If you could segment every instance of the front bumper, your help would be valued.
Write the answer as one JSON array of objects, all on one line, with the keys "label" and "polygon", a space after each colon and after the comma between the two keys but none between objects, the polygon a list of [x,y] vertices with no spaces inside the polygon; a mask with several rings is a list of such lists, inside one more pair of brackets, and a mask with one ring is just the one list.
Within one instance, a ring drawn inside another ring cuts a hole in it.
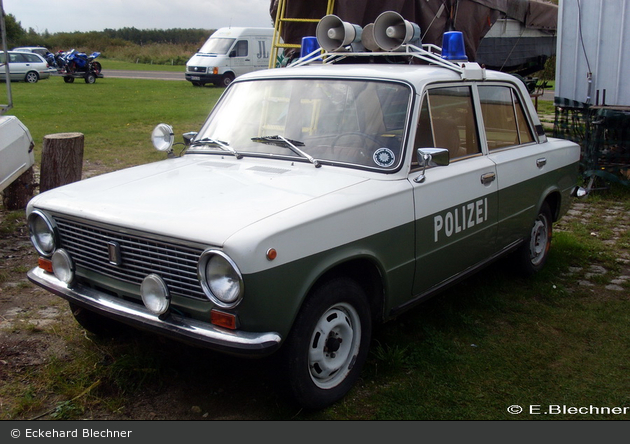
[{"label": "front bumper", "polygon": [[193,345],[200,346],[221,352],[243,356],[264,356],[272,353],[279,348],[281,340],[280,334],[273,332],[248,332],[227,330],[207,323],[173,314],[169,314],[162,319],[151,313],[143,306],[93,289],[84,285],[76,284],[70,288],[54,276],[37,267],[26,273],[30,281],[61,297],[101,315],[138,328],[151,331],[155,333]]},{"label": "front bumper", "polygon": [[217,83],[221,81],[224,75],[220,74],[216,74],[196,73],[191,73],[185,72],[185,80],[192,82],[207,83]]}]

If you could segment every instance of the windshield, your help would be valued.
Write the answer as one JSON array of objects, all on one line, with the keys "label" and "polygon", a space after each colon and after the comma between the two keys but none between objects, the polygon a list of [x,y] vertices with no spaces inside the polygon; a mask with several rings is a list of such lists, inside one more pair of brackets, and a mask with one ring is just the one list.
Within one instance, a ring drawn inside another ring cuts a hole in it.
[{"label": "windshield", "polygon": [[206,42],[198,52],[198,53],[215,54],[226,54],[232,46],[235,40],[230,38],[209,38]]},{"label": "windshield", "polygon": [[230,150],[239,155],[255,155],[284,156],[292,160],[296,158],[317,165],[335,163],[392,171],[401,165],[403,154],[402,148],[411,97],[411,88],[403,84],[381,81],[302,79],[236,82],[224,95],[187,152],[222,151]]}]

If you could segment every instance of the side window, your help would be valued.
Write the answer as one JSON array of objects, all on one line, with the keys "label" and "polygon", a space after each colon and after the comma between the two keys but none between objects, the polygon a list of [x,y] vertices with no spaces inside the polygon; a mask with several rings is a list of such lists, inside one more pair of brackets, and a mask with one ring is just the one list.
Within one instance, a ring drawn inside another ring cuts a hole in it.
[{"label": "side window", "polygon": [[248,41],[244,40],[239,40],[241,41],[238,41],[235,48],[237,58],[238,57],[243,57],[248,55]]},{"label": "side window", "polygon": [[466,86],[458,86],[456,87],[444,87],[429,89],[427,96],[427,106],[430,116],[430,126],[432,131],[434,146],[448,149],[451,160],[481,153],[470,87]]},{"label": "side window", "polygon": [[39,57],[34,54],[24,54],[24,57],[31,63],[42,63],[42,61]]},{"label": "side window", "polygon": [[516,93],[512,88],[505,86],[478,86],[482,113],[489,150],[494,150],[533,142],[534,138],[526,118],[525,113]]},{"label": "side window", "polygon": [[22,55],[20,54],[9,54],[9,59],[10,63],[25,63],[26,61]]}]

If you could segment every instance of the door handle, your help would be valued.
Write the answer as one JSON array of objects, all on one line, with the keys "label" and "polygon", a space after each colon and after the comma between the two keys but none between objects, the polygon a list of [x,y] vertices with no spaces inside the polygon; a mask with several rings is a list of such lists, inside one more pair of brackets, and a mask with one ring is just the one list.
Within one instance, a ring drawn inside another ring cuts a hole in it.
[{"label": "door handle", "polygon": [[481,182],[483,185],[487,185],[491,183],[496,179],[496,174],[493,172],[489,172],[491,173],[486,173],[481,176]]},{"label": "door handle", "polygon": [[546,165],[547,161],[547,159],[543,157],[536,160],[536,164],[538,168],[541,168]]}]

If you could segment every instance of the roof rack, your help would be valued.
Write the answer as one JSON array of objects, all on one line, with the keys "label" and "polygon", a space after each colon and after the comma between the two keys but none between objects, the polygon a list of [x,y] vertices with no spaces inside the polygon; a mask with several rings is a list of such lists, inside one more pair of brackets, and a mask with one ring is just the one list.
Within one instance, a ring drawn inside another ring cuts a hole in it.
[{"label": "roof rack", "polygon": [[394,56],[401,57],[407,57],[410,59],[418,59],[430,64],[437,65],[457,73],[464,79],[471,80],[480,80],[486,78],[485,69],[477,63],[464,61],[460,62],[448,60],[441,56],[442,52],[441,48],[435,45],[429,44],[422,45],[422,48],[411,44],[401,45],[402,51],[352,51],[350,50],[342,52],[338,51],[331,52],[318,48],[293,62],[287,67],[298,67],[318,63],[326,65],[336,63],[346,59],[355,57],[360,58],[365,57],[369,58],[390,57]]}]

